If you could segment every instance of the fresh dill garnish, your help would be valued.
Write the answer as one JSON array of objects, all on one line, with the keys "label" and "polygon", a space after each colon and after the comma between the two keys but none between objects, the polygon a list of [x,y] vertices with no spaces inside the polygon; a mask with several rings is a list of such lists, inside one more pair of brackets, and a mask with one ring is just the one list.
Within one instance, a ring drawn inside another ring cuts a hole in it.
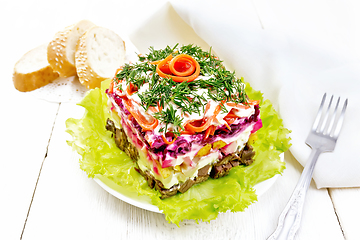
[{"label": "fresh dill garnish", "polygon": [[157,66],[153,65],[152,65],[147,62],[141,62],[143,63],[138,63],[133,65],[129,64],[125,64],[123,67],[122,71],[119,72],[116,76],[117,80],[123,79],[121,80],[126,80],[127,83],[131,83],[135,85],[136,87],[140,88],[144,83],[149,82],[149,76],[146,75],[147,72],[154,72]]},{"label": "fresh dill garnish", "polygon": [[173,129],[171,131],[175,136],[179,136],[180,134],[180,130],[184,130],[184,128],[182,126],[182,120],[183,120],[180,116],[176,115],[176,109],[174,109],[173,105],[169,105],[169,107],[162,111],[155,113],[154,116],[159,120],[164,123],[165,123],[165,127],[162,128],[158,131],[166,133],[168,129],[168,125],[171,124],[173,125]]},{"label": "fresh dill garnish", "polygon": [[[176,47],[177,49],[178,44],[175,45],[175,46],[171,48],[172,47],[168,46],[164,49],[160,50],[156,50],[152,47],[149,48],[150,52],[150,53],[145,56],[145,60],[144,57],[142,61],[146,60],[150,62],[160,60],[165,59],[168,55],[176,53],[175,52]],[[141,61],[140,58],[139,60]]]},{"label": "fresh dill garnish", "polygon": [[[179,135],[179,129],[182,128],[182,118],[175,114],[179,108],[182,113],[192,114],[196,113],[200,115],[205,109],[206,104],[210,100],[218,102],[230,102],[248,104],[243,81],[235,76],[235,72],[231,72],[225,69],[221,60],[211,53],[203,50],[199,47],[191,44],[179,47],[177,43],[174,47],[167,46],[165,49],[159,50],[150,47],[148,55],[139,55],[139,62],[132,64],[125,64],[121,72],[116,75],[117,81],[121,80],[125,80],[127,84],[131,83],[139,89],[145,84],[148,84],[148,88],[140,93],[138,93],[142,106],[146,111],[151,107],[160,106],[162,110],[153,116],[166,125],[161,131],[167,132],[168,124],[172,124],[175,127],[174,134]],[[150,63],[164,59],[171,53],[174,57],[179,54],[187,54],[193,57],[200,65],[200,75],[195,81],[189,82],[185,81],[178,83],[169,78],[160,77],[156,72],[156,65]],[[223,112],[227,111],[222,103],[221,108]]]}]

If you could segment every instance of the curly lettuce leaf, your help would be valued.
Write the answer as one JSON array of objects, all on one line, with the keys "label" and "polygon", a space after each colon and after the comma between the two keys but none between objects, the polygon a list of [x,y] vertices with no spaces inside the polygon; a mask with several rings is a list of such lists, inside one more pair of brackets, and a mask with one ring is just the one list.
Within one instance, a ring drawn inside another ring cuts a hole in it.
[{"label": "curly lettuce leaf", "polygon": [[104,90],[109,86],[109,81],[104,81],[101,89],[96,89],[89,91],[85,98],[78,104],[85,108],[85,115],[80,119],[69,118],[66,122],[67,132],[72,135],[73,140],[67,142],[80,156],[80,168],[86,172],[90,178],[98,174],[105,176],[129,191],[136,192],[141,195],[146,195],[150,197],[153,204],[163,211],[167,220],[178,225],[181,220],[192,219],[196,221],[209,221],[215,219],[220,212],[230,211],[234,212],[243,211],[251,204],[257,200],[257,196],[253,187],[258,183],[282,173],[285,168],[285,163],[281,161],[279,155],[290,147],[289,131],[284,127],[281,119],[268,99],[264,101],[261,93],[253,90],[247,83],[246,90],[251,99],[261,100],[260,104],[263,127],[257,132],[258,140],[253,144],[256,154],[254,163],[247,167],[241,166],[233,168],[227,176],[216,180],[210,179],[194,186],[184,193],[162,200],[158,192],[149,188],[144,178],[133,169],[135,165],[127,155],[117,148],[110,132],[105,129],[106,119],[111,117],[107,109],[107,97]]}]

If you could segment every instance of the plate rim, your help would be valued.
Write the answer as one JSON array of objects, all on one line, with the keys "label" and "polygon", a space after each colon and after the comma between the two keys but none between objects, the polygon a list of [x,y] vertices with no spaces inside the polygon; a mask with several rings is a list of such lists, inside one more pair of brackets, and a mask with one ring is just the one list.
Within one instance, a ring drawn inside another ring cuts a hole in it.
[{"label": "plate rim", "polygon": [[[142,209],[150,211],[156,213],[162,213],[162,211],[156,206],[151,203],[150,197],[143,195],[139,195],[135,192],[128,191],[123,187],[117,184],[111,180],[100,174],[96,174],[93,179],[98,185],[110,194],[124,202]],[[276,181],[280,174],[277,174],[271,178],[259,183],[254,186],[257,196],[259,197],[269,190]],[[280,153],[280,160],[284,162],[284,153]]]}]

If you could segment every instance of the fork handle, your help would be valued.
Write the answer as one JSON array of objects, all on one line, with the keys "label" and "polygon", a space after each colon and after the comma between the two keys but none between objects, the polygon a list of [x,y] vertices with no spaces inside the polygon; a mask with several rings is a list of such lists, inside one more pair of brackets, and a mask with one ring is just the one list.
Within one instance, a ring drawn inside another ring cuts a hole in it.
[{"label": "fork handle", "polygon": [[268,240],[293,240],[297,231],[299,230],[302,214],[303,205],[304,203],[306,194],[310,184],[315,166],[318,158],[322,150],[316,149],[312,149],[311,153],[309,157],[306,165],[294,190],[288,202],[280,216],[277,227],[273,234],[269,236]]}]

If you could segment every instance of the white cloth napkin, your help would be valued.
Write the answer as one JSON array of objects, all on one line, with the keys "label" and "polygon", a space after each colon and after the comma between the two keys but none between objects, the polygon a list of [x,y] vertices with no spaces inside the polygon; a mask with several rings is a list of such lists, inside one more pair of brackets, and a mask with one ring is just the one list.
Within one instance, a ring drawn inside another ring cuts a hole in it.
[{"label": "white cloth napkin", "polygon": [[261,14],[257,13],[252,1],[171,1],[172,5],[181,18],[213,49],[229,68],[236,71],[237,75],[245,78],[254,88],[262,91],[265,97],[272,101],[284,120],[285,126],[292,130],[292,146],[290,150],[298,161],[304,166],[310,153],[310,148],[304,143],[316,114],[322,96],[325,92],[349,99],[348,109],[346,113],[344,125],[334,152],[321,154],[314,173],[314,179],[318,188],[329,187],[351,187],[360,186],[360,156],[357,151],[360,147],[360,128],[358,124],[360,115],[360,83],[360,57],[352,53],[334,48],[332,42],[317,36],[316,40],[309,35],[300,35],[295,31],[289,31],[285,32],[281,25],[273,25],[268,28],[261,21]]}]

